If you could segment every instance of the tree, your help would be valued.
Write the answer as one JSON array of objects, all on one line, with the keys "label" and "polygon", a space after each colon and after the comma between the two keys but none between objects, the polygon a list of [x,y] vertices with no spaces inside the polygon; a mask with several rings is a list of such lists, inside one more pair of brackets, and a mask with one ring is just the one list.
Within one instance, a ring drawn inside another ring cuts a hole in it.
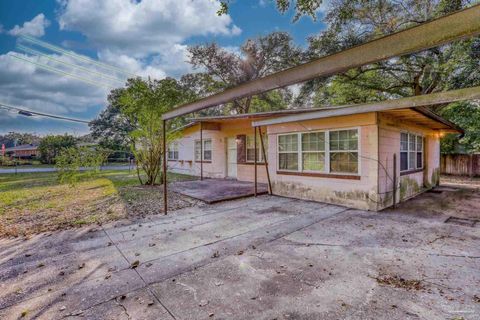
[{"label": "tree", "polygon": [[130,134],[136,128],[136,124],[131,122],[131,119],[121,112],[120,98],[125,91],[125,88],[119,88],[111,91],[108,97],[108,104],[105,110],[102,111],[98,117],[89,124],[91,132],[92,138],[98,141],[101,146],[112,150],[128,150],[132,142]]},{"label": "tree", "polygon": [[[315,22],[316,18],[316,13],[323,1],[324,0],[276,0],[276,5],[278,10],[283,14],[293,7],[295,11],[295,15],[292,22],[295,22],[301,17],[305,15],[310,16]],[[232,0],[220,0],[220,8],[217,13],[220,15],[227,14],[229,10],[229,5]]]},{"label": "tree", "polygon": [[74,137],[70,135],[64,134],[66,135],[49,135],[44,137],[40,143],[38,149],[40,153],[40,159],[42,163],[51,164],[55,163],[55,158],[59,155],[62,150],[74,146],[76,141]]},{"label": "tree", "polygon": [[[188,48],[190,55],[190,62],[194,68],[201,69],[203,85],[209,88],[202,91],[209,93],[241,84],[299,64],[303,59],[302,50],[293,44],[291,36],[284,32],[276,32],[245,42],[240,48],[240,54],[228,51],[220,47],[215,43],[203,45],[192,46]],[[252,102],[261,101],[270,105],[273,109],[278,108],[276,101],[279,96],[283,96],[282,106],[286,100],[291,98],[290,91],[285,90],[277,90],[275,94],[269,93],[260,94],[255,100],[251,97],[235,100],[228,106],[231,112],[239,114],[251,112]],[[199,80],[194,83],[199,84]]]},{"label": "tree", "polygon": [[39,144],[41,140],[41,137],[37,136],[38,135],[27,133],[23,133],[11,132],[5,135],[0,135],[0,146],[5,143],[6,148],[13,147],[16,143],[16,145],[29,144]]},{"label": "tree", "polygon": [[[159,177],[162,180],[161,167],[163,156],[162,148],[163,132],[162,115],[177,105],[186,101],[190,97],[190,93],[173,78],[168,78],[161,80],[144,80],[138,78],[128,80],[127,86],[123,91],[119,99],[121,113],[132,123],[136,124],[135,128],[128,134],[132,143],[132,151],[135,155],[137,162],[137,174],[140,167],[146,173],[147,179],[144,184],[150,185],[154,185]],[[172,132],[171,128],[175,125],[175,120],[170,120],[168,124],[167,132]],[[166,138],[171,141],[175,135],[174,133],[169,133]],[[144,183],[138,173],[140,183]]]},{"label": "tree", "polygon": [[[475,66],[474,57],[464,53],[475,49],[466,41],[446,45],[419,53],[412,54],[356,68],[327,80],[322,78],[310,82],[302,88],[303,98],[314,92],[317,96],[315,100],[317,104],[330,104],[336,100],[348,102],[364,102],[415,95],[426,94],[443,90],[452,82],[459,81],[453,71],[463,65]],[[453,1],[441,0],[409,0],[405,1],[383,0],[366,1],[362,0],[339,0],[331,2],[325,18],[328,28],[316,36],[309,38],[309,47],[308,51],[310,59],[334,53],[388,34],[413,26],[458,10],[468,5],[469,1],[457,0]]]},{"label": "tree", "polygon": [[449,105],[441,110],[441,115],[458,125],[465,131],[465,135],[460,140],[456,134],[449,134],[442,139],[441,149],[442,153],[469,153],[480,152],[480,107],[478,103],[468,102],[457,102]]}]

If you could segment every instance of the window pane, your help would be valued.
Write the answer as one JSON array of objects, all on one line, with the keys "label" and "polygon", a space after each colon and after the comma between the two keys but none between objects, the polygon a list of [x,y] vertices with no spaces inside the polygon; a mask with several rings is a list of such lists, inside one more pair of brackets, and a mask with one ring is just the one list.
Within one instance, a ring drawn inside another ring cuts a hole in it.
[{"label": "window pane", "polygon": [[419,169],[423,167],[423,156],[422,152],[417,152],[417,165],[416,163],[417,169]]},{"label": "window pane", "polygon": [[294,134],[290,135],[283,135],[279,136],[279,145],[278,147],[280,152],[291,151],[297,151],[298,147],[297,134]]},{"label": "window pane", "polygon": [[212,154],[211,150],[204,150],[204,160],[205,160],[209,161],[212,160]]},{"label": "window pane", "polygon": [[200,154],[201,144],[200,140],[196,141],[195,142],[195,160],[200,161],[201,159]]},{"label": "window pane", "polygon": [[400,169],[401,171],[405,171],[408,170],[408,152],[401,152],[400,155]]},{"label": "window pane", "polygon": [[[255,148],[254,137],[255,136],[251,135],[246,137],[246,146],[247,144],[246,153],[246,161],[249,162],[254,162],[254,156]],[[257,135],[257,162],[263,162],[263,157],[261,145],[260,137],[261,136]],[[267,136],[264,134],[262,134],[265,151],[266,153],[267,151]]]},{"label": "window pane", "polygon": [[339,131],[330,131],[330,150],[336,151],[339,150],[358,150],[358,130],[341,130]]},{"label": "window pane", "polygon": [[[253,148],[248,148],[247,151],[247,158],[246,160],[250,162],[254,162],[255,154],[255,149]],[[257,155],[257,161],[258,159],[258,153]]]},{"label": "window pane", "polygon": [[408,151],[408,134],[406,133],[401,133],[400,150],[403,151]]},{"label": "window pane", "polygon": [[416,153],[414,152],[409,152],[409,169],[415,169],[416,159]]},{"label": "window pane", "polygon": [[305,151],[324,151],[325,149],[325,133],[323,132],[318,132],[316,133],[306,133],[302,134],[302,150]]},{"label": "window pane", "polygon": [[358,152],[334,152],[330,154],[330,168],[331,172],[342,173],[358,173]]},{"label": "window pane", "polygon": [[412,134],[409,134],[409,151],[413,151],[417,150],[415,149],[416,145],[416,136]]},{"label": "window pane", "polygon": [[417,149],[415,150],[419,151],[423,151],[423,137],[419,136],[417,136]]},{"label": "window pane", "polygon": [[279,169],[282,170],[289,170],[298,171],[298,157],[297,153],[280,153],[279,156]]},{"label": "window pane", "polygon": [[211,147],[212,143],[210,139],[208,140],[204,140],[204,149],[207,150],[211,150]]},{"label": "window pane", "polygon": [[317,152],[315,153],[303,153],[303,165],[303,170],[306,171],[324,171],[325,169],[325,155],[322,151],[322,153]]}]

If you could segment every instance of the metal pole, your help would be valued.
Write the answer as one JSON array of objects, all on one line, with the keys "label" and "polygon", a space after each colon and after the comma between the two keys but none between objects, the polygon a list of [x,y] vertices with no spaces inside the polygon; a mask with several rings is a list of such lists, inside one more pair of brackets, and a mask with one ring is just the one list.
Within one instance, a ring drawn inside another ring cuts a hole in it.
[{"label": "metal pole", "polygon": [[257,194],[257,129],[258,128],[254,127],[254,195],[256,198]]},{"label": "metal pole", "polygon": [[163,192],[164,209],[164,213],[166,216],[168,211],[167,194],[167,155],[166,134],[166,120],[163,120]]},{"label": "metal pole", "polygon": [[269,190],[269,194],[271,195],[273,194],[270,177],[269,172],[267,159],[265,149],[262,135],[261,126],[258,127],[258,128],[260,139],[262,149],[263,157],[264,162],[267,176],[268,186]]},{"label": "metal pole", "polygon": [[203,124],[204,123],[200,122],[200,170],[201,172],[200,177],[202,181],[203,179]]},{"label": "metal pole", "polygon": [[396,153],[394,153],[393,156],[393,208],[396,208],[396,202],[397,184],[397,166]]}]

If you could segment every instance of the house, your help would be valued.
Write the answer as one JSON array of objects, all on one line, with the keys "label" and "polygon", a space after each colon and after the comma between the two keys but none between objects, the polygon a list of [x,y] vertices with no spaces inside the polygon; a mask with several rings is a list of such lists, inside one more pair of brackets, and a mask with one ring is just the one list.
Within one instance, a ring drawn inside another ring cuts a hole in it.
[{"label": "house", "polygon": [[257,181],[266,183],[270,177],[273,194],[277,195],[344,205],[349,207],[377,211],[414,196],[438,184],[440,163],[440,137],[446,132],[463,133],[461,129],[425,108],[393,108],[385,103],[318,109],[305,109],[226,116],[196,118],[188,125],[180,129],[181,137],[168,146],[168,167],[170,171],[214,178],[228,178],[243,181],[254,181],[255,144],[254,133],[256,127],[260,127],[266,155],[266,164],[261,147],[261,139],[257,133]]},{"label": "house", "polygon": [[39,154],[38,145],[32,144],[25,144],[21,145],[5,149],[5,155],[17,158],[28,159],[34,158],[38,156],[39,156]]}]

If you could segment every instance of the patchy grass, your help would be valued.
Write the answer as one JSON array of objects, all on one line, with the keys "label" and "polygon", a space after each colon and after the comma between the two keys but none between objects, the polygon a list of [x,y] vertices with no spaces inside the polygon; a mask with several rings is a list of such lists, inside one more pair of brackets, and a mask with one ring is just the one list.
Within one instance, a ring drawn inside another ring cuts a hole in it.
[{"label": "patchy grass", "polygon": [[[163,186],[140,186],[136,174],[125,171],[104,171],[99,176],[88,179],[84,177],[73,187],[58,182],[56,173],[32,173],[0,175],[0,236],[17,236],[82,226],[92,224],[99,224],[109,221],[129,217],[142,217],[149,214],[163,213]],[[169,195],[169,207],[173,210],[192,205],[192,201],[178,195]],[[190,180],[194,177],[178,174],[169,174],[169,181]]]}]

